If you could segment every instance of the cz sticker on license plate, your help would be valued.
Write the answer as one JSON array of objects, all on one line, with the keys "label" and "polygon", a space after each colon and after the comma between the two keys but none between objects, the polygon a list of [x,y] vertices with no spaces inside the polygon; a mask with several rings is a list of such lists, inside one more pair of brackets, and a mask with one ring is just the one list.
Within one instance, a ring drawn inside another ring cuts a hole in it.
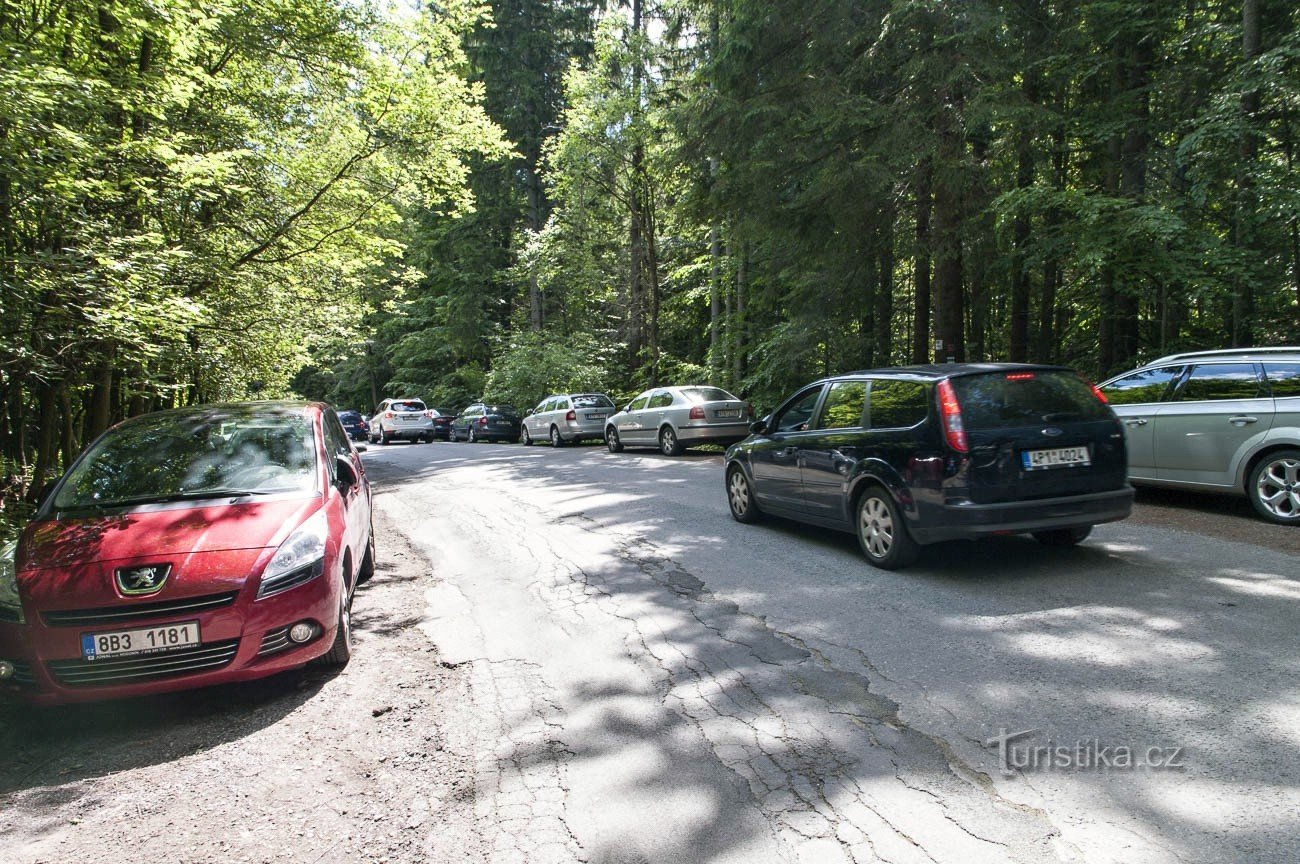
[{"label": "cz sticker on license plate", "polygon": [[1084,446],[1036,450],[1030,450],[1022,451],[1021,457],[1023,468],[1027,470],[1036,470],[1063,467],[1082,467],[1091,465],[1088,448]]},{"label": "cz sticker on license plate", "polygon": [[145,655],[200,645],[200,630],[198,621],[187,621],[167,625],[102,633],[83,633],[81,637],[83,656],[87,661],[105,658]]}]

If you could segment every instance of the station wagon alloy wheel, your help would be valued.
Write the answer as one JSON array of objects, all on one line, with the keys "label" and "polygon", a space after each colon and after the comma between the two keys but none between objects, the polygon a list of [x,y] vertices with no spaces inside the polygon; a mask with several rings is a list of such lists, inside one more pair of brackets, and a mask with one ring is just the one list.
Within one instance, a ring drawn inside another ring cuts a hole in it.
[{"label": "station wagon alloy wheel", "polygon": [[563,446],[564,442],[557,427],[553,426],[550,431],[550,442],[553,447],[558,448]]},{"label": "station wagon alloy wheel", "polygon": [[1270,454],[1253,471],[1248,485],[1251,501],[1255,508],[1265,519],[1282,524],[1300,524],[1300,451],[1288,450]]},{"label": "station wagon alloy wheel", "polygon": [[913,563],[917,556],[918,548],[907,531],[897,507],[888,493],[878,487],[872,487],[861,497],[857,511],[857,534],[861,548],[872,564],[883,569],[897,569]]},{"label": "station wagon alloy wheel", "polygon": [[758,520],[760,513],[752,497],[750,485],[743,471],[738,468],[733,468],[728,475],[727,485],[729,506],[734,519],[743,523],[752,523]]}]

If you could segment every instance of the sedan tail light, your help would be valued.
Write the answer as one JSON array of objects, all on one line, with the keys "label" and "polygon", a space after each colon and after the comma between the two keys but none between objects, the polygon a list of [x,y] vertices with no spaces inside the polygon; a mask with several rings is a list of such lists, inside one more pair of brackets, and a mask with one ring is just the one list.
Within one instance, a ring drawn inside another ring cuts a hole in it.
[{"label": "sedan tail light", "polygon": [[483,416],[478,419],[478,425],[482,426],[486,426],[488,422],[487,416]]},{"label": "sedan tail light", "polygon": [[698,405],[691,408],[689,414],[689,418],[693,420],[701,420],[706,419],[705,411],[703,407]]},{"label": "sedan tail light", "polygon": [[961,409],[950,380],[945,379],[939,382],[937,390],[940,401],[943,426],[948,444],[955,450],[962,453],[968,452],[969,448],[968,440],[964,427]]}]

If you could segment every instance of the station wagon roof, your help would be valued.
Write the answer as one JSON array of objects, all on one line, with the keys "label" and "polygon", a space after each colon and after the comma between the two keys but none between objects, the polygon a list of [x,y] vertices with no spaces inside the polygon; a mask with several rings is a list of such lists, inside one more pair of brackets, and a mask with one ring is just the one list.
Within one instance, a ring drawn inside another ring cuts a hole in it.
[{"label": "station wagon roof", "polygon": [[858,370],[828,377],[824,380],[830,380],[858,376],[889,375],[928,380],[935,380],[954,376],[1025,369],[1036,370],[1064,370],[1068,371],[1068,367],[1051,364],[1009,363],[954,363],[952,364],[927,364],[878,368]]},{"label": "station wagon roof", "polygon": [[1220,349],[1177,353],[1162,357],[1144,364],[1143,368],[1181,360],[1202,359],[1251,359],[1290,354],[1300,356],[1300,347],[1282,347],[1263,347]]}]

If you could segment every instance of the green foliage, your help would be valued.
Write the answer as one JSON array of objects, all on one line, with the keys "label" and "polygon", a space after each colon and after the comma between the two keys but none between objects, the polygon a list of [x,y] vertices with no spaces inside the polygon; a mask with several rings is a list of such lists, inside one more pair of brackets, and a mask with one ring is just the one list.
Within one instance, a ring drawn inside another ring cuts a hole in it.
[{"label": "green foliage", "polygon": [[484,384],[483,398],[510,403],[524,411],[549,394],[559,392],[602,392],[609,387],[610,347],[585,334],[566,335],[550,331],[529,332],[516,335],[496,356],[493,367]]}]

